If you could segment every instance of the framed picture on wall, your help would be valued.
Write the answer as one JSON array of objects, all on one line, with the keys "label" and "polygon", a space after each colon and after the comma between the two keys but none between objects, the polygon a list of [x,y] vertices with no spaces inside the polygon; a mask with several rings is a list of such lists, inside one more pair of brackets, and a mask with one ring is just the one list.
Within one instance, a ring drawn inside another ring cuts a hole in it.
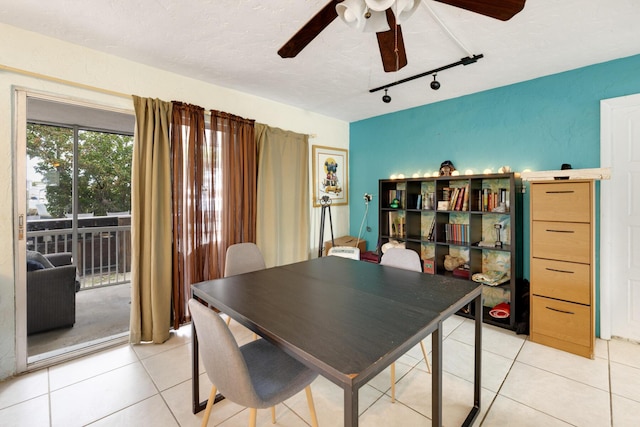
[{"label": "framed picture on wall", "polygon": [[313,169],[312,174],[313,178],[313,207],[321,206],[320,200],[325,196],[328,196],[332,205],[348,205],[348,150],[337,148],[313,145],[312,149],[313,163],[312,162]]}]

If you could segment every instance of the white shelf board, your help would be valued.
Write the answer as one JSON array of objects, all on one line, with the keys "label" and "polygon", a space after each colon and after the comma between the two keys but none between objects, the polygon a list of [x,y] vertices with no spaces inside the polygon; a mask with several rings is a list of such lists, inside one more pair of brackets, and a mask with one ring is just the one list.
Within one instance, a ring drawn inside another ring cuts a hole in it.
[{"label": "white shelf board", "polygon": [[601,180],[610,179],[611,175],[611,171],[609,167],[605,168],[579,169],[554,170],[544,171],[522,172],[520,175],[523,181],[534,181],[553,180],[557,177],[562,177],[570,180],[573,179],[588,179]]}]

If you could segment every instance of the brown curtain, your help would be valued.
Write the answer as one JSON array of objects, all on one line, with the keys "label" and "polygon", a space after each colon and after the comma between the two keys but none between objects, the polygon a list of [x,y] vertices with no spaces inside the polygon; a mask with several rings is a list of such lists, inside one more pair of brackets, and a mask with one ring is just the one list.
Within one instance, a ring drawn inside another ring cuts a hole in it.
[{"label": "brown curtain", "polygon": [[233,243],[250,241],[255,243],[257,152],[252,121],[226,113],[211,111],[211,137],[206,137],[203,108],[178,102],[173,102],[171,142],[172,149],[173,195],[173,322],[174,328],[189,320],[187,306],[191,284],[223,276],[226,248]]},{"label": "brown curtain", "polygon": [[164,342],[169,338],[171,307],[171,189],[169,128],[172,107],[170,103],[158,100],[133,96],[136,121],[132,162],[132,193],[131,197],[132,215],[131,223],[132,249],[130,342],[137,343],[143,341]]},{"label": "brown curtain", "polygon": [[258,198],[257,237],[256,242],[263,252],[267,267],[287,264],[308,259],[310,248],[310,202],[309,179],[309,157],[308,136],[260,124],[255,125],[259,153]]},{"label": "brown curtain", "polygon": [[224,261],[227,247],[233,244],[243,242],[256,242],[257,175],[257,144],[255,138],[254,121],[218,111],[211,111],[211,132],[215,147],[219,147],[220,151],[221,166],[223,173],[221,186],[214,188],[214,195],[222,201],[220,224],[220,232],[217,251],[218,270],[223,273]]},{"label": "brown curtain", "polygon": [[205,130],[204,111],[202,107],[177,102],[173,102],[173,111],[171,125],[172,194],[173,262],[173,285],[172,292],[173,326],[175,328],[189,320],[187,302],[190,296],[190,285],[215,277],[217,272],[209,262],[211,246],[209,242],[214,241],[216,233],[214,204],[211,194],[215,164],[215,154],[206,139]]}]

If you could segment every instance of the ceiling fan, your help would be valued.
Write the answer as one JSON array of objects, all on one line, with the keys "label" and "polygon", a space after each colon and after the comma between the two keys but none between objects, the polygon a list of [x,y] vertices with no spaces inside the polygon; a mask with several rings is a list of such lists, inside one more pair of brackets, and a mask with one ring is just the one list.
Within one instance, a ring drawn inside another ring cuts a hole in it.
[{"label": "ceiling fan", "polygon": [[[351,27],[368,32],[376,32],[383,67],[386,72],[396,72],[408,64],[400,23],[408,18],[419,5],[421,0],[331,0],[277,51],[282,58],[292,58],[298,54],[335,19],[339,16]],[[524,8],[525,0],[434,0],[439,2],[504,21],[508,20],[518,13]]]}]

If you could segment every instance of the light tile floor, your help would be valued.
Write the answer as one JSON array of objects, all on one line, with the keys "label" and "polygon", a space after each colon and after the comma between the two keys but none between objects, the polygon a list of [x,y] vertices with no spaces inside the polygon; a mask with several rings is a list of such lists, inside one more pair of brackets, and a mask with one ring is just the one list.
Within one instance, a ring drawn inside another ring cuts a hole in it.
[{"label": "light tile floor", "polygon": [[[191,327],[187,326],[172,333],[172,337],[163,345],[122,346],[53,367],[28,374],[0,383],[0,426],[155,426],[199,426],[203,415],[191,413]],[[527,338],[486,324],[483,331],[482,409],[475,426],[640,426],[640,345],[618,340],[606,341],[598,340],[595,361],[532,343]],[[360,390],[360,426],[430,426],[431,375],[427,373],[420,348],[417,346],[397,361],[396,404],[391,403],[389,393],[389,370],[385,371]],[[443,423],[447,426],[460,425],[469,409],[473,393],[473,322],[455,316],[445,322]],[[342,426],[342,391],[320,376],[312,385],[320,426]],[[277,407],[277,425],[290,427],[310,425],[305,395],[300,393]],[[246,409],[224,400],[213,409],[209,426],[247,426],[249,414]],[[240,344],[252,339],[252,334],[233,321],[231,326]],[[258,426],[271,426],[269,410],[260,410],[258,414]],[[201,375],[201,396],[208,396],[210,385],[205,373]],[[428,338],[425,342],[430,352],[431,343]]]}]

